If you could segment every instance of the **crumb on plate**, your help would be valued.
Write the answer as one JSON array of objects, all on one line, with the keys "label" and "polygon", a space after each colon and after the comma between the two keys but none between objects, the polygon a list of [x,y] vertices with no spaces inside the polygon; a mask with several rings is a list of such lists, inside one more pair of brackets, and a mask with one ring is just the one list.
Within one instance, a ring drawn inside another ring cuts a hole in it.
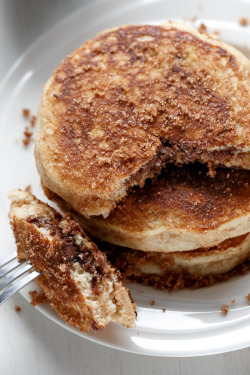
[{"label": "crumb on plate", "polygon": [[239,20],[239,25],[242,26],[248,26],[249,24],[249,20],[245,17],[241,17]]},{"label": "crumb on plate", "polygon": [[26,186],[24,190],[26,192],[27,192],[31,193],[32,189],[31,184],[30,184]]},{"label": "crumb on plate", "polygon": [[24,133],[23,131],[24,138],[23,136],[22,142],[25,147],[29,146],[30,143],[32,139],[33,133],[33,129],[36,123],[37,118],[33,115],[31,115],[31,111],[29,109],[25,108],[23,108],[22,111],[23,117],[29,120],[29,126],[25,126]]},{"label": "crumb on plate", "polygon": [[29,295],[31,296],[31,302],[30,302],[32,306],[36,306],[38,304],[47,302],[47,299],[43,292],[39,292],[35,290],[33,291],[29,291]]},{"label": "crumb on plate", "polygon": [[201,23],[198,29],[199,32],[202,33],[206,33],[207,32],[207,28],[205,24]]},{"label": "crumb on plate", "polygon": [[22,111],[23,117],[28,118],[30,115],[30,110],[26,108],[23,108]]},{"label": "crumb on plate", "polygon": [[250,293],[247,293],[249,294],[244,297],[250,302]]},{"label": "crumb on plate", "polygon": [[30,124],[33,128],[35,126],[36,122],[37,119],[35,115],[32,115],[31,119],[30,120]]},{"label": "crumb on plate", "polygon": [[224,303],[221,307],[221,311],[223,315],[227,314],[229,310],[229,306],[225,304]]}]

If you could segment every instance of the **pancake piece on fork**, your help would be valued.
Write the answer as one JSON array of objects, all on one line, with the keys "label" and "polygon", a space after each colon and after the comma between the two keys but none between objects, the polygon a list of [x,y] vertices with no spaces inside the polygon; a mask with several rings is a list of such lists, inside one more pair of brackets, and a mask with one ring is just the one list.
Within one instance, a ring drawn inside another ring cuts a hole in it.
[{"label": "pancake piece on fork", "polygon": [[35,151],[37,168],[44,185],[64,199],[77,211],[86,217],[98,215],[107,216],[135,185],[143,186],[147,178],[154,178],[167,163],[192,163],[197,160],[207,165],[212,176],[216,165],[250,170],[250,61],[234,48],[207,34],[203,34],[183,24],[169,22],[164,25],[136,25],[120,27],[105,31],[85,43],[65,59],[54,72],[44,88],[38,116]]},{"label": "pancake piece on fork", "polygon": [[10,192],[12,202],[9,216],[17,244],[18,260],[30,260],[34,267],[42,275],[35,279],[47,298],[50,304],[67,323],[79,328],[85,332],[92,330],[96,331],[105,328],[109,322],[115,322],[128,327],[135,327],[136,312],[134,303],[128,290],[122,283],[120,273],[108,262],[106,257],[86,235],[77,223],[69,217],[62,217],[58,212],[29,193],[18,190]]}]

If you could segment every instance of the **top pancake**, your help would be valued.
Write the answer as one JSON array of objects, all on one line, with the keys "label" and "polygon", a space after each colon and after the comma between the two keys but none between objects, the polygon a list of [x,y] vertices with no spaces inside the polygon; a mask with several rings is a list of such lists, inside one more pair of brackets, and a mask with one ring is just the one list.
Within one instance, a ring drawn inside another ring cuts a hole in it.
[{"label": "top pancake", "polygon": [[138,184],[142,186],[147,178],[158,174],[164,165],[168,162],[186,163],[198,160],[212,167],[221,164],[227,167],[236,167],[250,169],[250,62],[237,50],[206,34],[202,34],[182,24],[169,23],[163,26],[127,26],[106,31],[85,43],[62,62],[44,88],[38,119],[35,153],[38,171],[44,184],[64,199],[76,210],[85,216],[100,215],[106,216],[127,193],[129,187]]}]

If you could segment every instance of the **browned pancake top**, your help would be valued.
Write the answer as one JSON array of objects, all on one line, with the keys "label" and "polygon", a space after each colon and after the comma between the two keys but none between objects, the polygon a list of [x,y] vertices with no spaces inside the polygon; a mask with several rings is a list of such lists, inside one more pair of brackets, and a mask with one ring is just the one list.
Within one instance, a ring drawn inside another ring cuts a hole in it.
[{"label": "browned pancake top", "polygon": [[220,46],[210,36],[205,40],[187,31],[171,27],[143,25],[145,26],[129,26],[108,31],[87,42],[64,60],[55,72],[46,94],[51,105],[46,110],[48,121],[53,121],[54,133],[51,145],[58,174],[64,178],[94,189],[93,191],[116,190],[116,179],[131,176],[150,160],[161,147],[163,154],[167,152],[169,159],[174,158],[176,150],[182,153],[182,161],[207,160],[224,163],[232,159],[236,149],[250,149],[250,120],[249,87],[250,71],[244,64],[240,65],[235,56]]},{"label": "browned pancake top", "polygon": [[250,210],[250,171],[245,171],[222,169],[218,169],[215,178],[210,178],[207,174],[204,166],[197,165],[191,166],[180,167],[170,166],[153,182],[147,181],[143,189],[135,188],[110,214],[108,218],[103,219],[99,216],[97,220],[107,225],[117,226],[123,230],[136,233],[146,230],[154,229],[163,224],[166,228],[202,231],[219,227],[223,223],[230,221],[235,218],[249,214]]}]

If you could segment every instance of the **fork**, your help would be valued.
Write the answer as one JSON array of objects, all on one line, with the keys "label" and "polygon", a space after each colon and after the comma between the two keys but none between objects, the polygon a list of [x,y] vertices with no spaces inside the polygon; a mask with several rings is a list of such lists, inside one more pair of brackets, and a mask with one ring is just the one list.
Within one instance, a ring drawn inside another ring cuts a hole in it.
[{"label": "fork", "polygon": [[17,292],[36,278],[41,274],[35,271],[31,263],[27,260],[19,262],[16,256],[16,251],[13,252],[0,259],[0,305],[6,301]]}]

